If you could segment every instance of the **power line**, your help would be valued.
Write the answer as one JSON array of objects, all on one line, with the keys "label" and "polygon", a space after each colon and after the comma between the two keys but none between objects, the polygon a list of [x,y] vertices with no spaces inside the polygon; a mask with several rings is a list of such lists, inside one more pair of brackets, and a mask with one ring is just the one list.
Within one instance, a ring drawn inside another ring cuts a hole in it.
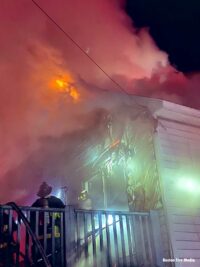
[{"label": "power line", "polygon": [[42,13],[57,26],[57,27],[68,39],[84,53],[90,60],[91,61],[104,73],[106,77],[112,81],[119,89],[125,93],[125,94],[130,95],[125,89],[108,74],[103,69],[92,57],[88,55],[80,45],[64,30],[49,14],[34,0],[30,0],[35,4],[35,6],[39,8]]}]

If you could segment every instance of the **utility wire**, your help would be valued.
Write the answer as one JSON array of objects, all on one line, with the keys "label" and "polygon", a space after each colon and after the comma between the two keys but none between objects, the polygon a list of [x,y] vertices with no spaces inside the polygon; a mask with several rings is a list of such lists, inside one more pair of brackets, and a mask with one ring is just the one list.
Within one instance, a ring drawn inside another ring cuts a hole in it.
[{"label": "utility wire", "polygon": [[103,69],[92,57],[88,55],[82,47],[66,32],[51,16],[34,0],[30,0],[34,3],[35,6],[39,8],[42,13],[57,26],[57,27],[69,40],[85,54],[90,60],[91,61],[104,73],[106,77],[112,81],[120,90],[129,96],[131,95],[117,82],[105,71]]}]

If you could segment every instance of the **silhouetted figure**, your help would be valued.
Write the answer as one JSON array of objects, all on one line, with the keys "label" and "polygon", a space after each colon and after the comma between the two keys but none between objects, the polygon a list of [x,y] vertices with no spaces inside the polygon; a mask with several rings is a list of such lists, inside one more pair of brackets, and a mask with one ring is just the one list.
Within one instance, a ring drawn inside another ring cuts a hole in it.
[{"label": "silhouetted figure", "polygon": [[17,230],[17,226],[12,217],[12,222],[11,229],[9,229],[9,216],[6,212],[2,212],[0,215],[1,216],[0,221],[0,227],[1,225],[0,234],[0,267],[4,267],[6,266],[8,267],[13,266],[14,262],[14,254],[15,254],[17,249],[17,245],[14,241],[13,235],[16,230]]},{"label": "silhouetted figure", "polygon": [[[53,252],[55,256],[55,267],[59,267],[61,263],[61,237],[60,233],[61,221],[61,214],[58,212],[46,212],[40,211],[38,218],[38,225],[36,225],[36,212],[32,212],[31,217],[31,225],[34,232],[38,231],[38,237],[41,243],[45,250],[46,255],[48,256],[51,261]],[[50,195],[53,188],[44,181],[41,185],[37,194],[39,197],[32,205],[32,207],[49,208],[64,208],[65,206],[63,202],[58,198],[54,196]],[[32,251],[34,260],[37,262],[36,266],[40,266],[38,260],[40,260],[40,255],[38,255],[34,247],[33,247]],[[55,244],[54,251],[52,247],[53,239]],[[46,242],[46,247],[45,245]]]},{"label": "silhouetted figure", "polygon": [[130,178],[128,181],[127,191],[128,199],[129,210],[133,212],[135,211],[142,212],[140,211],[145,211],[145,190],[143,185],[139,183],[138,183],[135,185],[132,184]]},{"label": "silhouetted figure", "polygon": [[141,185],[140,185],[137,187],[136,188],[134,192],[134,201],[133,199],[134,206],[133,204],[134,208],[134,211],[145,211],[145,191],[143,186]]}]

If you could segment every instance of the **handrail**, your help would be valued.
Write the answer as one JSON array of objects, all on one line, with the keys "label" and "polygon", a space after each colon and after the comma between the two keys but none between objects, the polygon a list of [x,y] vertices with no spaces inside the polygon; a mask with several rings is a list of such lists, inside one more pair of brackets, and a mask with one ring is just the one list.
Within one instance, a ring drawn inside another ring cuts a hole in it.
[{"label": "handrail", "polygon": [[32,238],[39,251],[44,262],[46,267],[52,267],[49,261],[41,244],[37,238],[35,234],[32,230],[29,222],[21,210],[17,205],[17,204],[13,202],[10,202],[5,205],[11,206],[15,211],[16,211],[18,215],[22,220],[27,229],[27,230],[29,234]]},{"label": "handrail", "polygon": [[[42,208],[41,210],[41,207],[37,207],[23,206],[18,206],[21,210],[26,211],[36,211],[51,212],[64,212],[65,210],[65,208]],[[2,205],[0,206],[7,210],[12,209],[12,207],[7,205],[6,203],[6,205]]]},{"label": "handrail", "polygon": [[83,213],[92,213],[96,214],[100,213],[104,215],[117,215],[115,216],[122,215],[134,215],[145,216],[149,216],[150,213],[148,211],[146,212],[138,212],[122,211],[108,210],[104,210],[96,209],[98,210],[90,209],[75,209],[76,212]]}]

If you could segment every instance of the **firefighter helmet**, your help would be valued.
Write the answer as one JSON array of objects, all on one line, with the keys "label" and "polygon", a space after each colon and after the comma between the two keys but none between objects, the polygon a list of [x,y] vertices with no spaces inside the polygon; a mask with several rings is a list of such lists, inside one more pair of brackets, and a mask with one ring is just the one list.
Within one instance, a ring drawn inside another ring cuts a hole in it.
[{"label": "firefighter helmet", "polygon": [[43,182],[40,186],[39,190],[37,194],[37,196],[41,197],[39,198],[44,198],[48,196],[51,192],[52,191],[52,187],[50,186],[45,182]]}]

